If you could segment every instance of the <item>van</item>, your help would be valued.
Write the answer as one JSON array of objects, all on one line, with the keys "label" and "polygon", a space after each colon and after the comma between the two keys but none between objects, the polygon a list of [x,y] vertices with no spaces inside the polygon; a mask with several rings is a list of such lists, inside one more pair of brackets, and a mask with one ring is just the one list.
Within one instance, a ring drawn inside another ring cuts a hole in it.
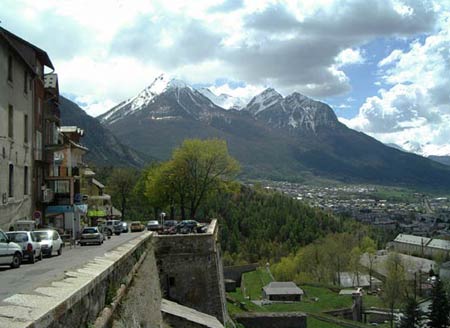
[{"label": "van", "polygon": [[36,222],[33,220],[17,220],[19,221],[15,221],[13,226],[15,231],[34,231],[36,228]]}]

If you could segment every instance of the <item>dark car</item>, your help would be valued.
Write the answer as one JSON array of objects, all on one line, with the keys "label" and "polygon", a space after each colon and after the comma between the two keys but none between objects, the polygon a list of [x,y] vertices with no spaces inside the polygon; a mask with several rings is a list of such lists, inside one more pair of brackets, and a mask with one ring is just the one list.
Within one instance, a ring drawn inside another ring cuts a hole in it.
[{"label": "dark car", "polygon": [[174,233],[188,234],[189,233],[200,233],[205,232],[206,225],[198,222],[194,220],[183,220],[175,226],[169,229],[169,233],[173,234]]},{"label": "dark car", "polygon": [[83,229],[81,233],[81,237],[78,243],[82,246],[89,244],[96,244],[100,245],[102,244],[104,239],[103,235],[98,228],[99,227],[87,227]]},{"label": "dark car", "polygon": [[171,229],[176,226],[179,222],[176,220],[166,220],[163,222],[163,226],[162,233],[165,234],[169,234]]},{"label": "dark car", "polygon": [[147,222],[147,230],[149,231],[162,232],[163,228],[163,226],[158,222],[160,221],[155,220],[151,220]]}]

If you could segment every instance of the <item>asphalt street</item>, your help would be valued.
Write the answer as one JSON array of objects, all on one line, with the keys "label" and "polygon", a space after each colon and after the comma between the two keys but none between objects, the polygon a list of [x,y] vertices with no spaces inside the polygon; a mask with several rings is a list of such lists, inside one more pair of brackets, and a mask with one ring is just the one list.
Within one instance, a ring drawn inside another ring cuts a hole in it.
[{"label": "asphalt street", "polygon": [[106,239],[102,245],[97,245],[77,246],[73,248],[65,247],[61,256],[54,255],[50,258],[46,257],[41,261],[37,261],[34,265],[23,262],[20,268],[16,269],[10,269],[9,266],[0,266],[0,303],[6,298],[15,294],[22,293],[29,293],[38,287],[50,285],[51,282],[63,279],[65,271],[71,271],[83,265],[96,257],[102,256],[107,252],[141,235],[143,233],[132,233],[123,233],[119,236],[112,235],[111,239]]}]

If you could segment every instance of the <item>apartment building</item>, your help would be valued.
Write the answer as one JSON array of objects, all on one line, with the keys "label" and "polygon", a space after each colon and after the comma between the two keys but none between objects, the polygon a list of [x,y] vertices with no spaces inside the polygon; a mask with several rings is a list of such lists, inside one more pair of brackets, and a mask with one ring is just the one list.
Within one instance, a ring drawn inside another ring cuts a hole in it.
[{"label": "apartment building", "polygon": [[46,129],[45,119],[46,95],[44,69],[55,70],[47,53],[43,50],[0,27],[0,228],[7,229],[17,220],[24,219],[40,218],[42,208],[39,188],[44,184],[45,170],[48,166],[44,159],[45,145],[43,137]]}]

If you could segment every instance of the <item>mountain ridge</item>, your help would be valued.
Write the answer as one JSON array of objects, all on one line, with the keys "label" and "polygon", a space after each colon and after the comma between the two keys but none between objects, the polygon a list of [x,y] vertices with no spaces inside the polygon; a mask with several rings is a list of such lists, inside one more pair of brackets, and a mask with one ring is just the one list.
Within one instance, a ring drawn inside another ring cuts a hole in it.
[{"label": "mountain ridge", "polygon": [[[250,177],[268,177],[282,180],[288,177],[315,176],[335,179],[347,182],[363,182],[385,184],[418,185],[425,187],[450,187],[450,170],[446,167],[419,156],[395,150],[364,134],[350,129],[339,122],[333,110],[326,104],[296,93],[284,97],[273,89],[267,89],[255,97],[242,110],[224,109],[218,106],[194,88],[178,84],[174,87],[165,89],[155,96],[138,111],[132,111],[129,103],[124,106],[130,106],[123,109],[126,114],[113,119],[102,119],[103,124],[124,143],[161,160],[168,159],[174,147],[178,147],[185,138],[219,138],[227,140],[231,154],[242,163],[244,174]],[[109,111],[102,116],[107,117]]]},{"label": "mountain ridge", "polygon": [[60,96],[61,125],[72,125],[77,126],[85,130],[85,134],[81,141],[89,150],[85,157],[88,162],[101,166],[130,166],[136,168],[140,168],[146,165],[152,158],[141,153],[127,146],[123,145],[115,135],[101,125],[99,121],[86,113],[75,103],[64,96]]}]

